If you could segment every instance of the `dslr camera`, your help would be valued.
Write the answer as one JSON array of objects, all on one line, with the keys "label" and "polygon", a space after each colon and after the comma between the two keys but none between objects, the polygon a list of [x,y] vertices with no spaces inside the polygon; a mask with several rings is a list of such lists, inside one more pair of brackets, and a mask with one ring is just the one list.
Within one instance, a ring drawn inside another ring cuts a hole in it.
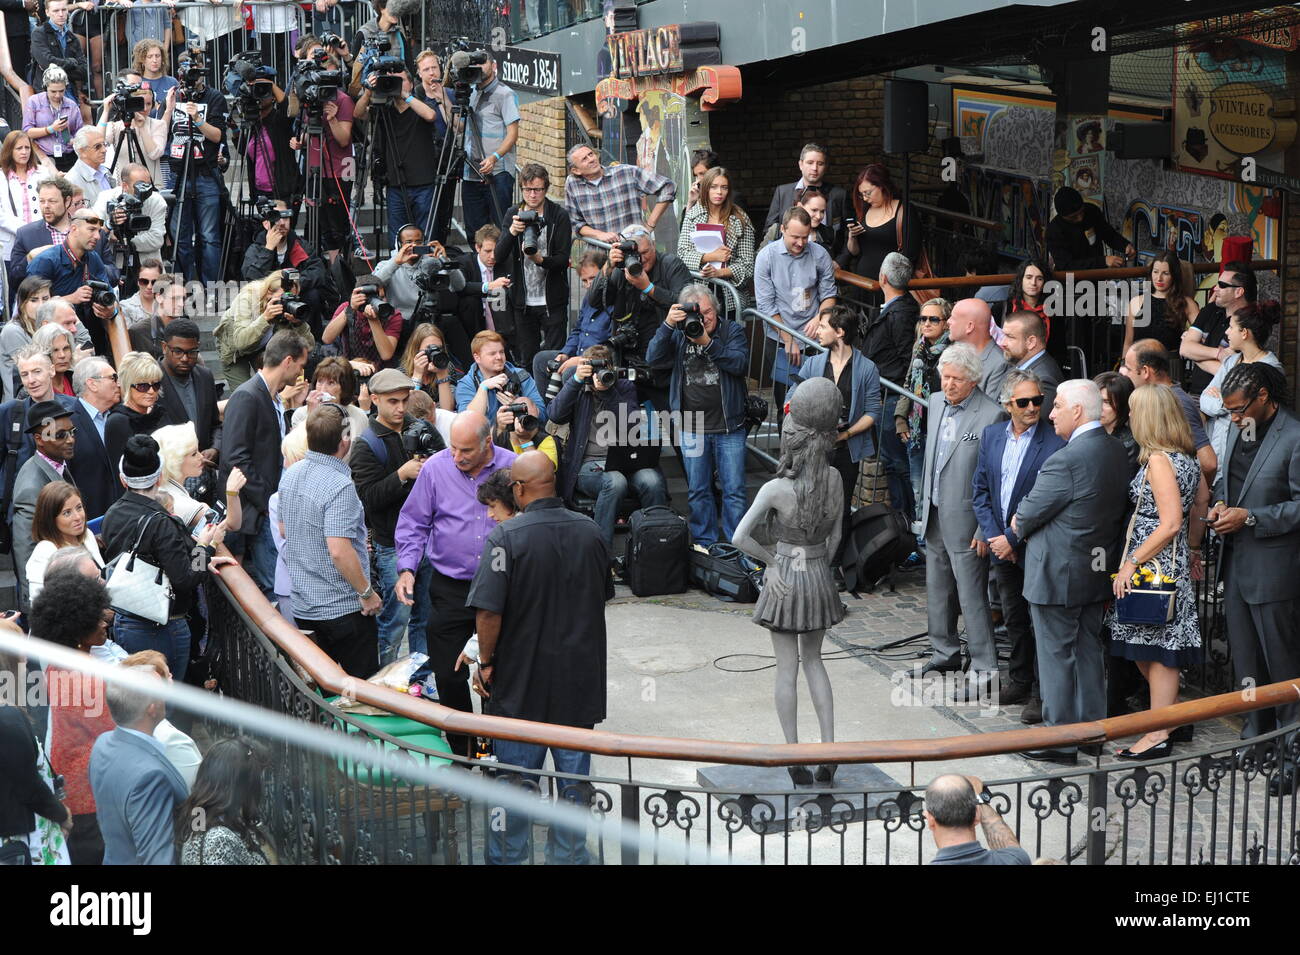
[{"label": "dslr camera", "polygon": [[608,343],[612,347],[618,349],[636,350],[639,343],[639,332],[634,322],[627,319],[615,322]]},{"label": "dslr camera", "polygon": [[603,359],[590,359],[589,363],[593,371],[591,378],[587,382],[588,390],[593,390],[596,381],[604,388],[612,387],[618,379],[623,379],[635,381],[637,377],[635,369],[629,368],[618,369],[611,361]]},{"label": "dslr camera", "polygon": [[516,217],[525,224],[520,243],[523,254],[529,256],[537,254],[539,246],[539,228],[542,217],[540,212],[533,210],[520,210],[515,213]]},{"label": "dslr camera", "polygon": [[644,272],[644,266],[638,248],[638,240],[626,239],[618,242],[615,247],[623,253],[624,257],[622,267],[630,276],[639,276]]},{"label": "dslr camera", "polygon": [[529,413],[527,404],[523,402],[515,402],[504,406],[504,410],[513,413],[522,429],[527,432],[535,432],[541,426],[538,417]]},{"label": "dslr camera", "polygon": [[305,320],[309,306],[299,295],[288,292],[283,292],[280,301],[283,308],[283,319],[298,324]]},{"label": "dslr camera", "polygon": [[106,283],[91,280],[86,283],[92,289],[91,304],[106,307],[115,305],[117,301],[116,289]]},{"label": "dslr camera", "polygon": [[422,352],[431,366],[441,371],[450,367],[451,361],[451,357],[444,347],[436,344],[432,344],[424,348]]},{"label": "dslr camera", "polygon": [[413,456],[428,457],[445,448],[444,442],[434,426],[428,421],[424,419],[415,419],[402,433],[402,445],[407,454]]},{"label": "dslr camera", "polygon": [[377,318],[381,321],[387,321],[394,313],[395,307],[379,296],[379,287],[373,284],[357,285],[356,290],[364,293],[367,297],[363,309],[370,308],[374,309]]},{"label": "dslr camera", "polygon": [[679,305],[680,309],[686,314],[686,318],[680,326],[685,336],[689,339],[700,338],[704,333],[704,327],[702,319],[700,306],[698,301]]}]

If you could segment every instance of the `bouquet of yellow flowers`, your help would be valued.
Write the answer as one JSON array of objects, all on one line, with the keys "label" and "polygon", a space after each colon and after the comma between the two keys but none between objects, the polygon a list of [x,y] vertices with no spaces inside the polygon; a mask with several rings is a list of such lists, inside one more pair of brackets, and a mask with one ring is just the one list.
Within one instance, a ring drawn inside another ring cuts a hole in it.
[{"label": "bouquet of yellow flowers", "polygon": [[[1162,625],[1172,622],[1176,613],[1177,579],[1163,572],[1158,563],[1139,566],[1132,575],[1132,590],[1117,599],[1115,605],[1116,621],[1122,624],[1143,625]],[[1113,574],[1112,579],[1119,575]]]}]

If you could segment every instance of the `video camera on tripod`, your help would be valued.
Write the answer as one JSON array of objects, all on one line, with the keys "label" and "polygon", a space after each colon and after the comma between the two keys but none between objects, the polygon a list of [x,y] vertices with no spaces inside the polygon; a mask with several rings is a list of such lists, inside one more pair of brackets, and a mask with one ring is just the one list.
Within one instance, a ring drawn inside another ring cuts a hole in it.
[{"label": "video camera on tripod", "polygon": [[268,100],[274,98],[274,82],[277,74],[274,68],[262,64],[260,50],[250,50],[236,55],[227,65],[225,75],[225,86],[230,128],[238,129],[257,119]]},{"label": "video camera on tripod", "polygon": [[144,111],[146,107],[145,98],[140,93],[142,84],[130,84],[119,81],[113,91],[113,101],[109,117],[110,121],[129,123],[135,114]]},{"label": "video camera on tripod", "polygon": [[326,69],[324,63],[331,58],[326,50],[319,50],[313,58],[305,63],[294,76],[293,85],[293,92],[304,108],[318,112],[326,102],[331,101],[346,82],[343,71]]},{"label": "video camera on tripod", "polygon": [[[124,191],[116,198],[106,204],[108,221],[114,233],[119,239],[126,241],[139,233],[148,231],[152,226],[152,218],[143,212],[143,205],[146,199],[157,190],[153,183],[137,182],[131,192]],[[119,211],[125,213],[126,219],[121,223],[114,222],[114,216]]]},{"label": "video camera on tripod", "polygon": [[457,108],[468,107],[470,87],[482,81],[485,75],[484,68],[489,58],[485,49],[474,49],[467,38],[459,38],[452,43],[452,52],[447,62],[453,86],[457,94],[453,101]]},{"label": "video camera on tripod", "polygon": [[200,93],[198,86],[205,78],[205,62],[202,47],[197,41],[191,41],[190,45],[178,57],[175,75],[180,84],[175,100],[179,103],[193,100]]},{"label": "video camera on tripod", "polygon": [[415,282],[422,292],[432,295],[445,291],[458,294],[463,291],[466,285],[465,277],[458,262],[432,254],[421,258],[415,269]]},{"label": "video camera on tripod", "polygon": [[376,105],[386,105],[401,97],[403,84],[401,74],[406,71],[406,63],[401,57],[391,55],[392,42],[385,34],[368,38],[358,54],[362,65],[361,76],[363,85],[371,89],[371,102]]}]

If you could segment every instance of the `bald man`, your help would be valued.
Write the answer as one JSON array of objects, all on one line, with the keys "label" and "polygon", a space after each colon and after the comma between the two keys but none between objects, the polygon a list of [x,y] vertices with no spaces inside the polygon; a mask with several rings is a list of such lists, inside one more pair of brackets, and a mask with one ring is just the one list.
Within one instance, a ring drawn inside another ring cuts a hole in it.
[{"label": "bald man", "polygon": [[[400,602],[413,605],[413,585],[422,554],[433,565],[430,586],[430,615],[427,633],[428,666],[436,678],[441,703],[456,709],[473,712],[466,670],[457,671],[457,659],[474,630],[474,611],[465,605],[492,523],[485,505],[478,502],[477,490],[494,472],[513,463],[516,454],[492,443],[490,423],[482,414],[467,411],[458,415],[451,427],[449,447],[432,456],[424,463],[400,512],[394,534],[398,572],[395,589]],[[469,755],[469,738],[459,734],[448,734],[448,741],[455,753]]]},{"label": "bald man", "polygon": [[[510,471],[520,514],[495,528],[487,539],[467,601],[476,611],[479,650],[473,688],[485,701],[485,713],[508,717],[591,729],[606,716],[606,634],[604,603],[613,596],[608,549],[594,520],[566,509],[556,494],[554,465],[541,451],[527,451],[515,459]],[[519,863],[527,858],[529,820],[517,812],[507,813],[506,832],[490,834],[487,853],[489,863]],[[587,864],[586,834],[567,830],[550,832],[547,849],[548,863]],[[543,765],[548,747],[497,739],[494,753],[502,763],[536,770]],[[588,775],[591,754],[551,747],[550,751],[557,772]],[[562,799],[567,783],[560,781]]]},{"label": "bald man", "polygon": [[999,402],[1001,385],[1003,379],[1012,366],[1006,360],[1001,349],[991,336],[992,316],[988,303],[978,298],[969,298],[960,301],[955,305],[949,320],[950,340],[970,344],[981,357],[983,372],[979,386],[980,390],[995,403]]}]

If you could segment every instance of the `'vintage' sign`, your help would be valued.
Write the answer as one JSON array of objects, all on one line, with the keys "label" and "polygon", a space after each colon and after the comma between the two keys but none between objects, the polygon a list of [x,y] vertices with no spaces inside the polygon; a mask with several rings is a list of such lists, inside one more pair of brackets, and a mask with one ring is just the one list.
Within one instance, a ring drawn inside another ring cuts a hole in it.
[{"label": "'vintage' sign", "polygon": [[679,26],[674,24],[657,28],[610,35],[608,39],[612,66],[612,75],[623,78],[682,72],[683,66]]}]

